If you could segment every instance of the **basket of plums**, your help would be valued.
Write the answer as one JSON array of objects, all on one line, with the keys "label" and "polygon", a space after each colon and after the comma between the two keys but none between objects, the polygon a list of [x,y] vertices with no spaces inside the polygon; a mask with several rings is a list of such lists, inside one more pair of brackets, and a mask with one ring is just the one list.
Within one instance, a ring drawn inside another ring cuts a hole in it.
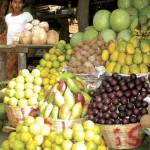
[{"label": "basket of plums", "polygon": [[93,121],[99,125],[103,132],[104,139],[108,147],[116,149],[130,149],[135,148],[139,146],[143,140],[144,134],[144,130],[140,124],[140,120],[142,116],[148,113],[147,106],[148,108],[148,103],[145,99],[147,98],[150,93],[150,86],[145,76],[138,77],[134,74],[125,77],[120,75],[114,72],[111,76],[106,76],[106,78],[102,81],[100,86],[95,90],[90,90],[89,94],[92,96],[92,100],[89,105],[88,115],[88,119]]}]

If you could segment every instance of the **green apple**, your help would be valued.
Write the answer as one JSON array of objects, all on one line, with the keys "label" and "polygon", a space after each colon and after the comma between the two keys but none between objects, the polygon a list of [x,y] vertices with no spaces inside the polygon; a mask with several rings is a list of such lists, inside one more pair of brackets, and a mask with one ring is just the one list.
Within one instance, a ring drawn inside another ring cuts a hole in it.
[{"label": "green apple", "polygon": [[3,101],[5,104],[9,104],[10,98],[11,97],[5,96],[3,100]]},{"label": "green apple", "polygon": [[72,141],[68,140],[64,140],[62,143],[62,149],[65,150],[71,150],[72,149],[72,145],[73,145]]},{"label": "green apple", "polygon": [[16,82],[17,81],[12,80],[8,82],[8,88],[12,89],[15,88]]},{"label": "green apple", "polygon": [[25,83],[24,87],[25,91],[27,89],[32,89],[33,87],[33,83]]},{"label": "green apple", "polygon": [[29,98],[33,96],[33,92],[34,93],[32,89],[26,89],[24,92],[25,98]]},{"label": "green apple", "polygon": [[18,99],[23,99],[24,97],[24,91],[20,90],[17,90],[15,94],[15,97]]},{"label": "green apple", "polygon": [[30,97],[28,100],[28,105],[30,106],[34,106],[38,104],[38,102],[37,98],[33,97]]},{"label": "green apple", "polygon": [[35,120],[33,116],[27,116],[24,121],[25,126],[30,126]]},{"label": "green apple", "polygon": [[66,140],[71,140],[73,136],[73,130],[69,128],[67,128],[63,131],[63,135]]},{"label": "green apple", "polygon": [[36,93],[40,93],[41,89],[41,86],[39,85],[34,85],[33,88],[33,92]]},{"label": "green apple", "polygon": [[44,140],[44,139],[43,135],[39,134],[37,135],[35,135],[33,140],[35,141],[36,145],[39,145],[37,146],[41,145],[42,145],[42,144]]},{"label": "green apple", "polygon": [[34,77],[39,77],[40,75],[40,70],[38,69],[33,69],[31,73]]},{"label": "green apple", "polygon": [[73,132],[73,136],[74,140],[79,142],[84,141],[85,135],[83,130],[77,130]]},{"label": "green apple", "polygon": [[28,100],[24,98],[20,99],[18,102],[18,106],[22,107],[27,106],[28,106]]},{"label": "green apple", "polygon": [[31,134],[35,135],[39,135],[41,131],[41,127],[36,123],[35,122],[29,126],[29,130]]},{"label": "green apple", "polygon": [[24,83],[25,81],[24,77],[20,75],[16,77],[16,82],[19,83]]},{"label": "green apple", "polygon": [[34,84],[37,85],[42,85],[42,78],[40,77],[35,77],[34,80]]},{"label": "green apple", "polygon": [[29,75],[25,77],[25,82],[26,82],[29,83],[27,82],[32,83],[34,80],[34,76],[30,74]]},{"label": "green apple", "polygon": [[21,69],[20,75],[22,75],[24,77],[28,76],[30,72],[29,71],[28,69],[23,69],[22,71]]},{"label": "green apple", "polygon": [[24,90],[24,84],[22,83],[16,83],[15,88],[16,92],[18,90]]},{"label": "green apple", "polygon": [[14,97],[16,93],[16,90],[14,89],[9,89],[7,95],[10,97]]},{"label": "green apple", "polygon": [[83,124],[84,130],[88,130],[94,128],[94,122],[90,120],[86,120]]},{"label": "green apple", "polygon": [[14,98],[16,97],[11,97],[9,101],[9,105],[13,106],[17,106],[18,102],[18,99]]}]

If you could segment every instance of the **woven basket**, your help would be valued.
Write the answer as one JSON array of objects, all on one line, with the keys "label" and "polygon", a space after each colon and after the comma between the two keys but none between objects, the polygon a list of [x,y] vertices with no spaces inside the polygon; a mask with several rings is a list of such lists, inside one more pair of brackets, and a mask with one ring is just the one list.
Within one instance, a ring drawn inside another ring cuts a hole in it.
[{"label": "woven basket", "polygon": [[106,144],[109,148],[118,149],[130,149],[135,148],[139,146],[143,140],[144,134],[144,130],[139,123],[135,123],[137,124],[120,125],[99,125],[102,130],[104,138]]},{"label": "woven basket", "polygon": [[61,132],[65,129],[69,127],[70,128],[74,125],[72,124],[79,123],[84,124],[82,123],[88,119],[86,118],[82,118],[71,120],[56,119],[48,118],[43,119],[45,120],[45,123],[50,125],[51,127],[51,131],[56,131]]},{"label": "woven basket", "polygon": [[19,107],[17,107],[19,106],[13,107],[9,105],[7,105],[6,108],[7,116],[10,123],[13,127],[15,127],[19,124],[23,123],[25,118],[28,116],[31,116],[35,117],[39,115],[39,110],[37,106],[35,107],[36,106],[32,107],[34,106]]}]

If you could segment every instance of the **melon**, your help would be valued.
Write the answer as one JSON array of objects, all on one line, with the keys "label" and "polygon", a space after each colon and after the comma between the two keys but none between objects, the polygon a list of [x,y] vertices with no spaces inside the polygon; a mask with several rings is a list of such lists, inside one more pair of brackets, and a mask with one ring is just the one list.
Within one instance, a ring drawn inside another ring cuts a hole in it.
[{"label": "melon", "polygon": [[111,40],[115,41],[116,39],[116,32],[114,30],[110,29],[106,29],[102,31],[99,35],[103,37],[105,42],[107,42]]},{"label": "melon", "polygon": [[118,33],[117,38],[118,39],[122,38],[127,41],[131,38],[132,34],[131,35],[131,30],[127,29],[125,30],[123,30]]},{"label": "melon", "polygon": [[93,38],[98,37],[98,33],[97,30],[90,28],[92,29],[85,30],[83,34],[83,41],[86,42],[92,40]]},{"label": "melon", "polygon": [[77,46],[77,45],[83,41],[83,32],[79,32],[75,33],[72,37],[71,36],[70,43],[73,48]]},{"label": "melon", "polygon": [[130,25],[130,16],[128,12],[126,10],[122,9],[116,9],[111,13],[110,18],[110,23],[111,27],[114,31],[119,32],[122,30],[123,30],[127,29]]},{"label": "melon", "polygon": [[119,9],[124,9],[132,7],[132,1],[130,0],[118,0],[117,5]]},{"label": "melon", "polygon": [[148,6],[150,2],[149,0],[132,0],[133,7],[134,7],[139,10],[143,8],[144,6]]},{"label": "melon", "polygon": [[142,8],[139,13],[139,17],[144,16],[148,16],[146,17],[150,18],[150,6],[146,6]]},{"label": "melon", "polygon": [[135,17],[138,17],[138,9],[131,7],[132,8],[127,8],[125,9],[130,15],[131,22]]},{"label": "melon", "polygon": [[96,12],[93,18],[93,24],[94,28],[98,31],[102,31],[102,30],[110,28],[110,22],[109,24],[110,17],[110,13],[111,15],[110,11],[106,10],[100,10]]}]

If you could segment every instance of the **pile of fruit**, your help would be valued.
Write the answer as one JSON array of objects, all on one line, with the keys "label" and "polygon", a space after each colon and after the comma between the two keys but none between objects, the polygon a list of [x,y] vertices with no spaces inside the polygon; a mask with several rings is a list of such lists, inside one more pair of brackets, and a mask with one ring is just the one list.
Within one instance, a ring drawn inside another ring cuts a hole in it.
[{"label": "pile of fruit", "polygon": [[6,106],[4,103],[0,103],[0,131],[4,125],[8,119],[7,119]]},{"label": "pile of fruit", "polygon": [[39,109],[42,116],[47,118],[48,117],[54,119],[62,119],[71,120],[80,118],[84,118],[87,114],[88,106],[88,104],[91,100],[92,99],[88,92],[86,85],[79,77],[75,76],[75,74],[71,73],[63,73],[57,77],[57,81],[53,87],[45,93],[45,97],[43,99],[43,95],[41,98],[39,97],[40,100],[39,105]]},{"label": "pile of fruit", "polygon": [[139,39],[133,36],[128,40],[130,41],[127,41],[123,39],[122,38],[117,40],[116,42],[110,41],[108,45],[108,50],[105,49],[102,53],[102,60],[107,62],[106,63],[105,67],[106,69],[106,73],[109,73],[116,72],[120,74],[124,74],[126,75],[134,73],[135,74],[139,74],[141,73],[146,74],[150,71],[148,70],[148,66],[150,63],[150,43],[148,40],[144,39]]},{"label": "pile of fruit", "polygon": [[46,90],[50,85],[54,85],[54,84],[56,81],[56,79],[60,72],[62,72],[64,67],[68,64],[72,55],[72,49],[69,43],[68,45],[64,40],[60,40],[54,47],[50,48],[50,50],[44,54],[43,58],[39,61],[39,65],[36,68],[40,70],[40,76],[41,76],[43,80],[42,84],[45,88]]},{"label": "pile of fruit", "polygon": [[104,141],[103,142],[101,131],[98,125],[94,124],[92,121],[88,120],[83,123],[83,125],[77,123],[72,126],[72,128],[66,128],[63,132],[51,131],[50,132],[51,128],[49,124],[44,123],[44,119],[42,117],[38,117],[34,118],[32,116],[28,116],[25,120],[23,124],[19,124],[16,128],[16,132],[11,132],[7,140],[4,141],[1,146],[0,149],[9,150],[11,149],[16,150],[24,150],[22,149],[33,150],[41,149],[46,150],[54,149],[61,150],[61,149],[68,150],[80,150],[78,149],[87,150],[95,149],[102,150],[106,150],[106,147]]},{"label": "pile of fruit", "polygon": [[42,88],[41,86],[42,84],[42,78],[40,76],[40,71],[37,69],[33,69],[31,73],[27,69],[23,69],[16,78],[14,78],[8,82],[7,88],[6,91],[6,96],[4,98],[4,103],[9,105],[12,106],[18,106],[22,107],[27,106],[33,106],[37,105],[38,101],[38,95],[40,92]]},{"label": "pile of fruit", "polygon": [[97,91],[90,91],[90,94],[93,98],[89,106],[88,114],[88,118],[96,123],[103,124],[124,124],[135,123],[140,122],[141,117],[149,112],[147,111],[148,103],[148,102],[144,100],[145,96],[146,98],[149,93],[150,95],[150,86],[147,82],[144,76],[137,78],[136,74],[132,74],[128,77],[124,78],[116,73],[113,73],[112,76],[108,76],[105,80],[103,80],[101,85],[95,90]]}]

